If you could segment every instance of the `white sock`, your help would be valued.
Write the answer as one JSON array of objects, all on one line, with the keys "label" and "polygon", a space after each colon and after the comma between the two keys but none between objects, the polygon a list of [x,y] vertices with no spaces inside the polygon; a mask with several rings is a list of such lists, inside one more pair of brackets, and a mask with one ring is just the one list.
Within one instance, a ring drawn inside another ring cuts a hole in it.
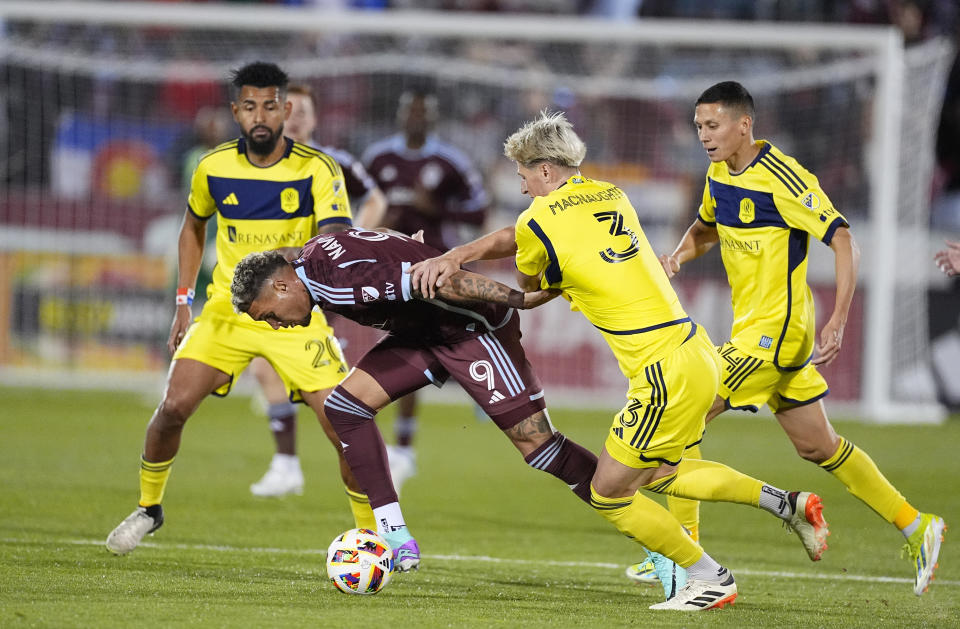
[{"label": "white sock", "polygon": [[285,471],[300,469],[300,464],[298,455],[283,454],[281,453],[275,453],[271,462],[271,467],[276,467],[284,470]]},{"label": "white sock", "polygon": [[765,483],[762,487],[759,499],[759,507],[771,513],[784,520],[788,521],[793,514],[793,510],[788,498],[787,492],[766,484]]},{"label": "white sock", "polygon": [[710,557],[705,551],[700,559],[692,565],[686,568],[688,577],[690,579],[715,582],[722,582],[726,576],[727,570]]},{"label": "white sock", "polygon": [[398,502],[394,502],[373,509],[374,517],[377,523],[377,527],[378,531],[381,535],[389,533],[405,526],[405,522]]}]

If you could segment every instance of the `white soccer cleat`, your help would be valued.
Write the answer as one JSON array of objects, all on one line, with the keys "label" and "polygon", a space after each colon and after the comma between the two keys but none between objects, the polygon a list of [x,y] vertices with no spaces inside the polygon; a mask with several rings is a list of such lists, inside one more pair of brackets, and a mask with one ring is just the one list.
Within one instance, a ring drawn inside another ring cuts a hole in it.
[{"label": "white soccer cleat", "polygon": [[787,524],[787,528],[795,533],[800,539],[811,561],[817,561],[821,559],[823,552],[827,549],[826,538],[830,535],[828,525],[822,515],[823,505],[819,496],[809,492],[791,492],[790,499],[795,497],[793,514]]},{"label": "white soccer cleat", "polygon": [[943,519],[933,514],[921,513],[921,526],[909,537],[905,550],[909,552],[915,571],[915,578],[914,593],[919,596],[926,592],[933,578],[934,572],[938,565],[938,558],[946,527]]},{"label": "white soccer cleat", "polygon": [[250,490],[253,495],[259,497],[281,497],[291,494],[299,495],[303,494],[304,479],[298,458],[290,455],[275,455],[267,471],[261,479],[250,486]]},{"label": "white soccer cleat", "polygon": [[700,611],[711,609],[721,609],[726,606],[733,604],[738,595],[737,587],[732,574],[727,571],[727,578],[721,583],[691,579],[679,590],[675,596],[664,602],[653,605],[648,608],[655,610]]},{"label": "white soccer cleat", "polygon": [[399,496],[403,484],[410,478],[416,475],[416,454],[411,446],[400,446],[388,445],[386,447],[391,475],[394,487]]},{"label": "white soccer cleat", "polygon": [[117,555],[124,555],[135,549],[145,536],[152,533],[162,526],[164,518],[162,509],[160,505],[155,505],[148,507],[139,507],[119,524],[109,535],[106,541],[106,546],[109,551]]}]

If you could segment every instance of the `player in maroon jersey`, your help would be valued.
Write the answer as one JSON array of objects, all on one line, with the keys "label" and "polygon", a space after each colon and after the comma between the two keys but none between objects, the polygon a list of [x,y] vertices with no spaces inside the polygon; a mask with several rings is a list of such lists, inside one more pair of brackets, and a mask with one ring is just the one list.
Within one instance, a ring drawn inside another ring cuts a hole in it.
[{"label": "player in maroon jersey", "polygon": [[[279,497],[292,493],[299,494],[303,490],[304,478],[296,448],[296,406],[289,400],[286,386],[272,365],[260,356],[251,361],[250,368],[265,399],[269,424],[277,448],[265,475],[249,488],[256,497]],[[316,145],[313,138],[318,122],[312,90],[308,84],[292,84],[287,87],[287,101],[292,108],[284,126],[284,135],[305,146],[298,148],[302,152],[308,152],[307,147],[314,148],[332,158],[341,166],[345,188],[352,208],[356,209],[354,225],[365,228],[380,226],[386,210],[386,197],[360,163],[348,152],[330,147]],[[341,331],[334,317],[327,320],[339,337]]]},{"label": "player in maroon jersey", "polygon": [[393,400],[430,384],[441,386],[449,376],[458,382],[514,444],[529,465],[562,479],[582,501],[590,501],[590,482],[598,458],[554,429],[545,410],[544,392],[520,344],[519,308],[532,308],[556,295],[548,291],[522,293],[484,276],[462,270],[437,291],[438,299],[426,299],[410,287],[409,265],[439,254],[437,249],[396,233],[350,229],[310,240],[292,264],[275,251],[250,254],[237,265],[232,286],[234,308],[276,328],[304,325],[314,306],[389,333],[367,352],[328,398],[325,410],[340,439],[343,452],[357,480],[368,494],[380,532],[394,549],[398,570],[405,571],[419,566],[419,547],[406,528],[391,477],[384,443],[374,420],[375,414]]},{"label": "player in maroon jersey", "polygon": [[[485,219],[488,201],[479,172],[464,153],[432,133],[439,112],[435,94],[420,90],[408,90],[400,97],[397,116],[400,132],[370,146],[362,157],[365,166],[387,197],[388,205],[384,226],[408,235],[422,230],[424,243],[444,251],[463,242],[460,232],[465,226],[481,227]],[[415,456],[412,444],[416,426],[416,404],[415,393],[398,399],[398,410],[394,428],[397,445],[388,447],[392,475],[398,492],[406,479],[416,473]]]}]

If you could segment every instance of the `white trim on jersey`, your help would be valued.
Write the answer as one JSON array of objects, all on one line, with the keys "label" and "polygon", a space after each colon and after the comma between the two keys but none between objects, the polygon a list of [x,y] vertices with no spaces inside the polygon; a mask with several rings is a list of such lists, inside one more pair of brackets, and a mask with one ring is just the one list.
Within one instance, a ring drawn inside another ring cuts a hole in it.
[{"label": "white trim on jersey", "polygon": [[344,305],[356,304],[353,287],[341,288],[328,286],[314,281],[307,277],[306,272],[303,266],[299,266],[294,268],[298,276],[307,288],[315,302],[323,302],[335,304],[346,304]]},{"label": "white trim on jersey", "polygon": [[411,262],[401,262],[401,295],[404,302],[410,301],[413,297],[412,292],[412,278],[409,272],[411,266]]}]

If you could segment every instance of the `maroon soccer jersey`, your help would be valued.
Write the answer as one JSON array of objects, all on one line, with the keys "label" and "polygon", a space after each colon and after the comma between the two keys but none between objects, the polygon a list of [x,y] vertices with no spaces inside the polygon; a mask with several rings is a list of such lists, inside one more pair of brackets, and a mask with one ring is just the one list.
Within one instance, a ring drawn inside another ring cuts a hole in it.
[{"label": "maroon soccer jersey", "polygon": [[351,154],[344,150],[328,146],[319,146],[318,149],[333,158],[341,167],[348,196],[352,204],[358,203],[377,185],[362,164]]},{"label": "maroon soccer jersey", "polygon": [[[403,134],[397,134],[373,145],[365,152],[362,159],[370,174],[387,197],[388,203],[386,226],[408,235],[424,229],[424,242],[443,251],[460,244],[457,234],[457,223],[480,225],[484,222],[488,202],[479,172],[463,152],[431,135],[420,149],[408,149]],[[424,212],[416,207],[415,200],[418,194],[426,196],[432,208],[432,212]]]},{"label": "maroon soccer jersey", "polygon": [[507,306],[485,303],[455,305],[439,300],[416,299],[411,293],[410,275],[404,271],[414,263],[440,254],[436,249],[404,236],[355,228],[318,236],[308,241],[293,265],[315,303],[325,311],[330,311],[364,325],[382,329],[400,337],[427,345],[456,343],[502,327],[515,313]]}]

